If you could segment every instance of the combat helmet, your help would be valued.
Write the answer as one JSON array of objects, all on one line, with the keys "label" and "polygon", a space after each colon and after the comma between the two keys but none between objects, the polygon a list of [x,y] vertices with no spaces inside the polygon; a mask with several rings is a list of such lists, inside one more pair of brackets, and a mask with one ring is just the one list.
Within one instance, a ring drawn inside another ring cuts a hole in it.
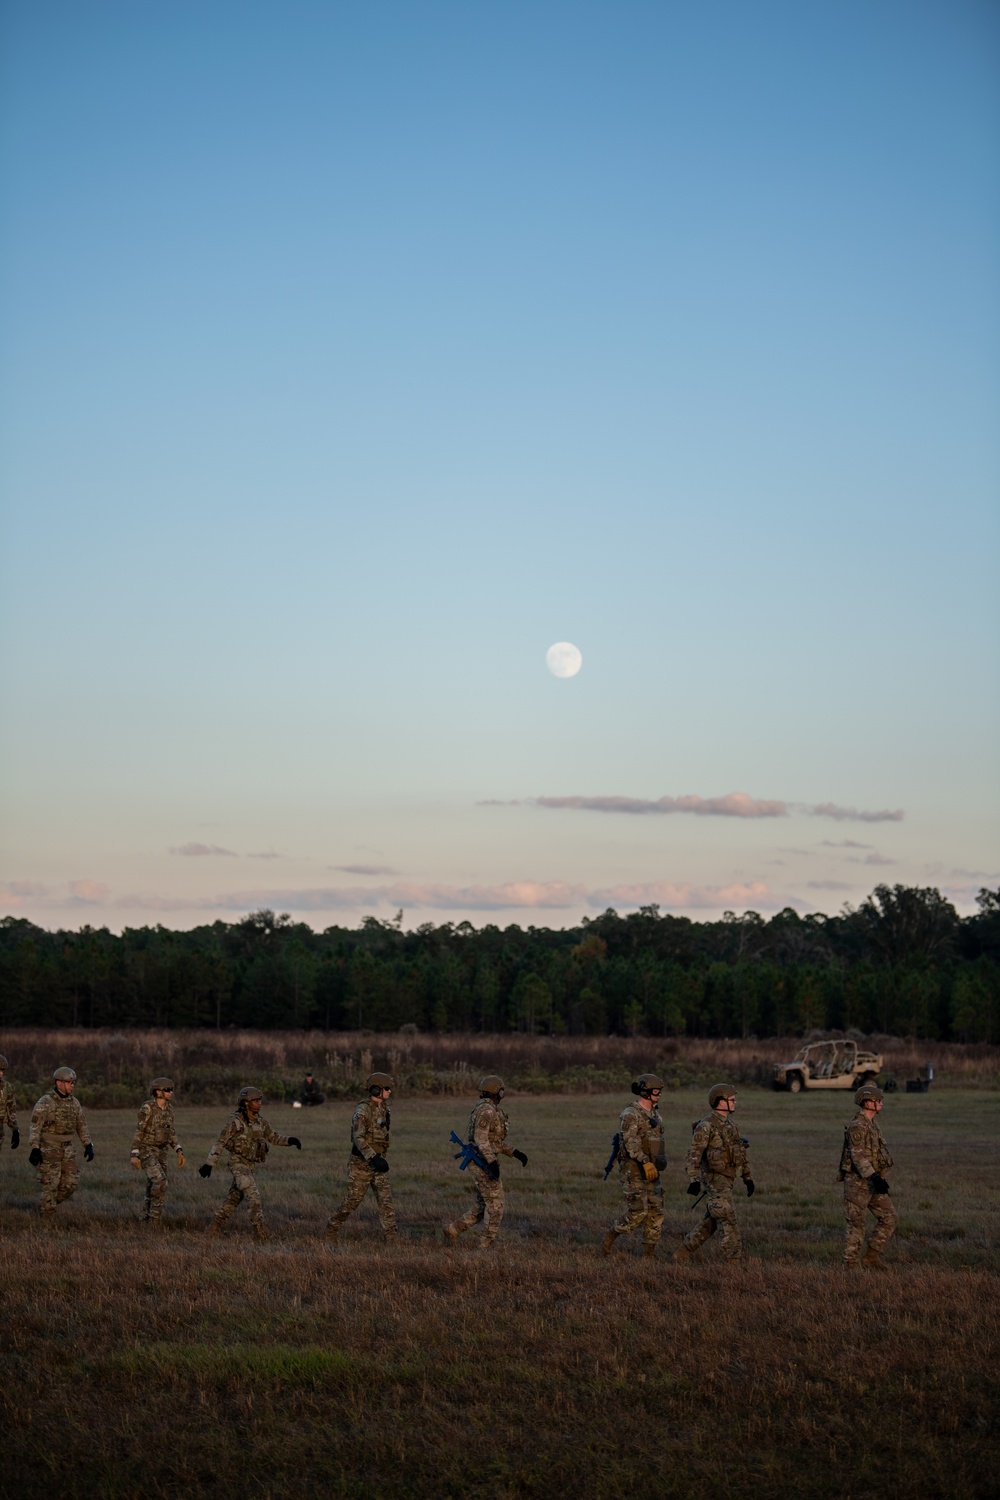
[{"label": "combat helmet", "polygon": [[246,1086],[240,1090],[237,1101],[239,1105],[258,1100],[262,1101],[264,1097],[263,1092],[254,1086]]},{"label": "combat helmet", "polygon": [[174,1091],[175,1086],[173,1080],[167,1077],[157,1077],[152,1080],[150,1086],[150,1093],[154,1094],[159,1091],[168,1092]]},{"label": "combat helmet", "polygon": [[505,1086],[503,1080],[497,1075],[486,1075],[479,1082],[479,1096],[491,1096],[502,1099],[505,1093]]},{"label": "combat helmet", "polygon": [[735,1097],[737,1091],[734,1086],[719,1083],[713,1086],[710,1091],[708,1097],[709,1107],[714,1109],[719,1101],[725,1098]]},{"label": "combat helmet", "polygon": [[649,1099],[653,1091],[658,1091],[662,1092],[665,1087],[663,1079],[656,1075],[643,1074],[631,1083],[631,1092],[637,1096]]},{"label": "combat helmet", "polygon": [[383,1072],[374,1072],[368,1076],[366,1083],[366,1087],[370,1093],[384,1089],[392,1089],[394,1086],[394,1081],[391,1075]]},{"label": "combat helmet", "polygon": [[6,1071],[9,1065],[6,1057],[0,1054],[0,1071]]},{"label": "combat helmet", "polygon": [[884,1102],[884,1096],[882,1090],[876,1086],[871,1084],[866,1084],[859,1088],[854,1095],[856,1105],[860,1108],[866,1103],[871,1102]]},{"label": "combat helmet", "polygon": [[77,1080],[77,1073],[71,1068],[65,1066],[56,1069],[52,1076],[53,1082],[60,1082],[75,1083]]}]

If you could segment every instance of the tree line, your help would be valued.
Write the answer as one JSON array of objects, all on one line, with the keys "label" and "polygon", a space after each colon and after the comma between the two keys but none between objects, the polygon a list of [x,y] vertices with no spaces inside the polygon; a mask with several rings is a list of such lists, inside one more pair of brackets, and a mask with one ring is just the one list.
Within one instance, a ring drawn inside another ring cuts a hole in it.
[{"label": "tree line", "polygon": [[788,908],[767,919],[752,911],[700,922],[647,907],[623,916],[612,910],[567,929],[444,923],[403,931],[401,912],[391,921],[366,916],[355,930],[333,925],[321,932],[269,909],[179,932],[161,926],[126,929],[118,936],[103,927],[51,932],[15,916],[0,920],[0,1025],[362,1029],[589,1035],[779,1036],[830,1028],[968,1042],[1000,1042],[1000,891],[981,890],[975,915],[964,917],[934,888],[879,885],[865,901],[834,916],[800,914]]}]

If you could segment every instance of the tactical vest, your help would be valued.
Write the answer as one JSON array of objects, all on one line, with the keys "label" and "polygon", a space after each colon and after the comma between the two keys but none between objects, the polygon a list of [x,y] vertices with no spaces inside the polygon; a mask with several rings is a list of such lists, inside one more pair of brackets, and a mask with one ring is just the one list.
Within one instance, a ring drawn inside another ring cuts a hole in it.
[{"label": "tactical vest", "polygon": [[728,1118],[722,1123],[714,1112],[693,1124],[693,1132],[707,1124],[709,1132],[707,1142],[702,1150],[701,1168],[709,1174],[733,1179],[742,1170],[744,1159],[744,1150],[742,1138],[736,1126]]},{"label": "tactical vest", "polygon": [[39,1126],[42,1139],[52,1141],[70,1141],[78,1132],[78,1123],[83,1110],[79,1102],[71,1096],[64,1097],[54,1093],[45,1095],[38,1102],[35,1108],[44,1112]]},{"label": "tactical vest", "polygon": [[487,1111],[492,1112],[492,1118],[489,1119],[487,1127],[489,1143],[494,1152],[499,1151],[506,1137],[508,1124],[508,1117],[498,1104],[494,1104],[492,1100],[486,1098],[479,1101],[473,1108],[470,1114],[467,1138],[469,1142],[475,1143],[476,1130],[482,1114]]},{"label": "tactical vest", "polygon": [[626,1135],[630,1115],[634,1120],[642,1153],[662,1171],[666,1166],[666,1159],[662,1118],[656,1110],[648,1111],[637,1104],[627,1106],[621,1117],[618,1162],[634,1160],[627,1148]]},{"label": "tactical vest", "polygon": [[842,1181],[849,1175],[861,1177],[854,1164],[850,1146],[850,1133],[852,1128],[860,1124],[864,1127],[864,1139],[861,1148],[871,1163],[876,1173],[881,1174],[893,1165],[893,1161],[877,1123],[868,1119],[861,1111],[845,1128],[837,1181]]},{"label": "tactical vest", "polygon": [[352,1155],[364,1158],[364,1153],[357,1144],[356,1138],[359,1126],[368,1143],[375,1152],[382,1155],[389,1149],[391,1117],[389,1109],[384,1101],[369,1099],[357,1107],[352,1118],[351,1133]]},{"label": "tactical vest", "polygon": [[171,1143],[175,1137],[175,1124],[172,1107],[168,1104],[161,1109],[153,1101],[148,1101],[140,1108],[137,1132],[140,1148],[158,1148]]}]

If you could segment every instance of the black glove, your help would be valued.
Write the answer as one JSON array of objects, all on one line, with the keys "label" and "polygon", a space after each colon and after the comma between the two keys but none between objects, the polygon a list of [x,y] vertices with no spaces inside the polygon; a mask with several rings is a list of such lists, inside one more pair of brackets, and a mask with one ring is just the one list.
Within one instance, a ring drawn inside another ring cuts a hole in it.
[{"label": "black glove", "polygon": [[500,1179],[500,1166],[499,1161],[495,1160],[486,1164],[486,1173],[489,1179],[496,1181]]},{"label": "black glove", "polygon": [[42,1151],[37,1147],[31,1149],[29,1156],[29,1161],[32,1166],[36,1167],[40,1165],[42,1161]]},{"label": "black glove", "polygon": [[654,1164],[659,1172],[661,1173],[665,1172],[668,1164],[665,1154],[659,1154],[654,1159]]},{"label": "black glove", "polygon": [[301,1141],[296,1137],[288,1137],[288,1145],[293,1146],[300,1150],[302,1149]]},{"label": "black glove", "polygon": [[890,1190],[890,1185],[882,1176],[873,1172],[868,1181],[872,1193],[889,1194]]},{"label": "black glove", "polygon": [[745,1183],[747,1197],[753,1196],[755,1189],[755,1182],[751,1179],[744,1179]]},{"label": "black glove", "polygon": [[513,1158],[518,1160],[524,1168],[527,1164],[528,1158],[524,1152],[516,1148],[512,1153]]},{"label": "black glove", "polygon": [[377,1174],[387,1173],[389,1169],[389,1165],[385,1157],[379,1154],[375,1154],[369,1159],[368,1164],[373,1171]]},{"label": "black glove", "polygon": [[211,1164],[205,1163],[199,1169],[199,1175],[206,1179],[210,1177],[213,1169]]},{"label": "black glove", "polygon": [[701,1187],[700,1183],[696,1181],[689,1182],[686,1192],[692,1196],[697,1196],[701,1191]]},{"label": "black glove", "polygon": [[20,1133],[18,1128],[14,1127],[12,1131],[11,1140],[11,1149],[17,1149],[20,1143]]},{"label": "black glove", "polygon": [[94,1159],[94,1148],[92,1143],[88,1142],[84,1148],[84,1160],[91,1163]]}]

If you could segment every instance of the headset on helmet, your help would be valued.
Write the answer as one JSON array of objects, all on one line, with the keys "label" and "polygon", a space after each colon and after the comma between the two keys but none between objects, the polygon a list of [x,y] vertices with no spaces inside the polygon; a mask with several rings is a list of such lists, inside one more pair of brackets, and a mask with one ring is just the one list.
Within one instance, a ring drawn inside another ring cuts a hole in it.
[{"label": "headset on helmet", "polygon": [[486,1075],[479,1082],[479,1096],[490,1096],[498,1098],[502,1098],[505,1093],[505,1086],[503,1080],[497,1075]]},{"label": "headset on helmet", "polygon": [[77,1074],[72,1068],[66,1067],[60,1067],[55,1070],[52,1076],[54,1082],[62,1082],[75,1083],[77,1080]]},{"label": "headset on helmet", "polygon": [[649,1099],[654,1091],[662,1091],[665,1086],[664,1082],[658,1075],[640,1075],[631,1085],[631,1091],[635,1095]]},{"label": "headset on helmet", "polygon": [[392,1076],[383,1072],[374,1072],[367,1077],[366,1087],[369,1092],[376,1092],[386,1088],[391,1089],[395,1086]]},{"label": "headset on helmet", "polygon": [[725,1084],[717,1084],[709,1091],[708,1100],[710,1107],[714,1109],[719,1101],[725,1098],[735,1097],[736,1093],[735,1087]]},{"label": "headset on helmet", "polygon": [[154,1094],[159,1091],[166,1092],[174,1091],[175,1086],[173,1080],[167,1077],[159,1077],[152,1080],[150,1086],[150,1093]]},{"label": "headset on helmet", "polygon": [[855,1102],[858,1107],[862,1107],[866,1102],[884,1102],[884,1096],[882,1090],[874,1085],[868,1084],[861,1087],[855,1092]]}]

